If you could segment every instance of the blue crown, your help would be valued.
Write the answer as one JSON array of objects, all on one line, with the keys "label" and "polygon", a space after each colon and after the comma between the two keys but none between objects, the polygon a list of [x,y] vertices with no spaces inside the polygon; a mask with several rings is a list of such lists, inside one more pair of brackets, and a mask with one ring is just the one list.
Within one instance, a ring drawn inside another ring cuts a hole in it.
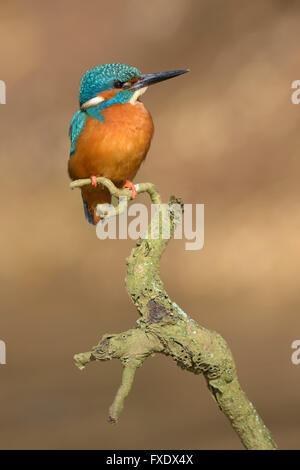
[{"label": "blue crown", "polygon": [[141,78],[141,72],[134,67],[119,63],[115,63],[113,64],[107,64],[95,67],[85,73],[81,81],[81,85],[79,94],[80,106],[85,102],[96,96],[103,91],[110,90],[116,88],[120,88],[121,84],[131,80],[134,78]]}]

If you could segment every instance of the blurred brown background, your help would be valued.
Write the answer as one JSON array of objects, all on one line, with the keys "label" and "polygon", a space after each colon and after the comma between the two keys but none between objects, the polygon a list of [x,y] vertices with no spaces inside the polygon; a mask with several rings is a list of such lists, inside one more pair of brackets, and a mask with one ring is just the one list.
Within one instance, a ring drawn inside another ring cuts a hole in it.
[{"label": "blurred brown background", "polygon": [[195,252],[184,250],[184,241],[172,241],[162,261],[162,277],[172,298],[200,324],[218,331],[226,338],[235,356],[241,384],[261,414],[281,448],[300,448],[300,366],[291,364],[291,341],[300,338],[299,302],[299,234],[300,106],[291,104],[291,81],[300,79],[299,44],[300,2],[283,0],[240,1],[202,0],[101,1],[55,0],[51,2],[2,0],[0,10],[0,79],[7,83],[7,105],[0,105],[1,199],[1,309],[0,338],[7,343],[7,366],[0,366],[0,445],[2,449],[32,448],[63,449],[167,449],[241,449],[240,442],[208,393],[203,378],[182,371],[169,359],[157,356],[147,361],[139,372],[118,426],[107,424],[107,411],[120,381],[121,367],[118,362],[92,364],[82,373],[72,363],[72,354],[90,349],[104,333],[126,330],[134,325],[137,315],[124,288],[125,262],[133,241],[100,241],[85,220],[79,191],[70,192],[66,168],[69,151],[68,124],[78,105],[78,92],[81,75],[90,67],[109,62],[131,63],[146,73],[189,67],[191,74],[151,87],[143,99],[153,115],[156,131],[148,157],[136,180],[155,182],[166,200],[174,192],[188,203],[205,203],[205,249]]}]

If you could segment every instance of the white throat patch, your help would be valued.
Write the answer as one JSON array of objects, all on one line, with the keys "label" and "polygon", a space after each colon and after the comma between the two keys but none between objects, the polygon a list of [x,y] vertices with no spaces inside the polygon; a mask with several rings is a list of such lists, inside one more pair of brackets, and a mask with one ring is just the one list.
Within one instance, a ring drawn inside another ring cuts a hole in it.
[{"label": "white throat patch", "polygon": [[144,87],[135,91],[133,95],[129,101],[130,104],[135,105],[139,97],[145,93],[148,87]]},{"label": "white throat patch", "polygon": [[[85,110],[92,107],[97,105],[102,102],[105,101],[103,97],[99,96],[97,96],[83,103],[80,108],[81,110]],[[148,87],[144,87],[135,91],[133,95],[129,101],[130,104],[135,105],[139,97],[145,93]]]},{"label": "white throat patch", "polygon": [[97,97],[92,98],[81,105],[81,110],[85,110],[98,104],[104,101],[104,98],[99,96],[95,96]]}]

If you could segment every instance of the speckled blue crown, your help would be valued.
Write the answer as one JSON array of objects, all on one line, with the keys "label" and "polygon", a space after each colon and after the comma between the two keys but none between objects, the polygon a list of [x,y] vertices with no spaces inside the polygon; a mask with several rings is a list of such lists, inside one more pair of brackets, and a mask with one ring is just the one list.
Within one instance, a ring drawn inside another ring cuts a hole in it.
[{"label": "speckled blue crown", "polygon": [[101,92],[115,88],[115,82],[126,82],[136,77],[141,77],[141,72],[134,67],[125,64],[117,63],[113,64],[107,64],[95,67],[85,73],[81,81],[81,85],[79,94],[80,106],[85,102],[96,96]]}]

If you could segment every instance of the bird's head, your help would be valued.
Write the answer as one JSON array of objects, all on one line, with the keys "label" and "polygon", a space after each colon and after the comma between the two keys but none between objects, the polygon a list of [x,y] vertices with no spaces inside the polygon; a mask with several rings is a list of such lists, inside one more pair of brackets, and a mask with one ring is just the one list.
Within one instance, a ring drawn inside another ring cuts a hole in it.
[{"label": "bird's head", "polygon": [[181,70],[175,70],[166,72],[150,74],[143,74],[136,68],[128,65],[117,63],[98,66],[86,72],[82,79],[79,95],[80,107],[84,110],[97,105],[103,102],[103,105],[110,106],[110,105],[130,102],[134,105],[137,100],[146,90],[149,85],[174,77],[187,72],[187,69]]}]

